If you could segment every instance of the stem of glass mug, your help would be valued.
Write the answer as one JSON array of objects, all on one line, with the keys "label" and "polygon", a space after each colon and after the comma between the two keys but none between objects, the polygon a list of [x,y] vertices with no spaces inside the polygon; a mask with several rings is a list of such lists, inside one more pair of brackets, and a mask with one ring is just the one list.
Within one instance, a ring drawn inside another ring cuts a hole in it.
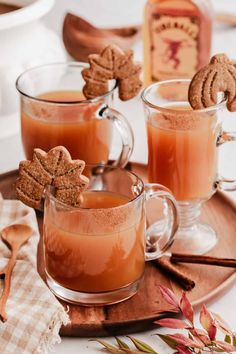
[{"label": "stem of glass mug", "polygon": [[180,223],[179,225],[179,229],[183,229],[190,228],[194,227],[198,221],[200,217],[201,213],[201,202],[177,202],[179,215],[179,219]]},{"label": "stem of glass mug", "polygon": [[171,251],[175,253],[200,254],[204,254],[214,247],[217,242],[217,235],[215,231],[208,225],[203,223],[198,219],[200,219],[202,203],[205,200],[194,201],[177,202],[180,220],[180,225],[175,237],[175,240],[173,245]]}]

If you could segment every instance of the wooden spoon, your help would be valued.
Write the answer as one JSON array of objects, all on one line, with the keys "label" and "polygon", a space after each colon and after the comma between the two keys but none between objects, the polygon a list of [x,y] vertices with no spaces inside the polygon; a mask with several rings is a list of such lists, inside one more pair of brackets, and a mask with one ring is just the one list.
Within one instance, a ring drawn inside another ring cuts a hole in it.
[{"label": "wooden spoon", "polygon": [[7,319],[7,316],[5,308],[7,300],[9,295],[11,282],[11,277],[13,269],[15,265],[18,251],[23,244],[27,242],[33,231],[30,226],[22,224],[14,224],[5,228],[1,231],[1,235],[2,239],[7,245],[11,249],[12,253],[10,258],[7,264],[0,272],[0,276],[4,278],[4,288],[0,300],[0,318],[4,323]]}]

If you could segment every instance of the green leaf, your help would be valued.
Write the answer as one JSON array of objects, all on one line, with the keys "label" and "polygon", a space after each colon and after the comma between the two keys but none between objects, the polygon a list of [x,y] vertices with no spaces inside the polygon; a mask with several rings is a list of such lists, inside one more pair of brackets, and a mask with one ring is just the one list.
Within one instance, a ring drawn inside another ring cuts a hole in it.
[{"label": "green leaf", "polygon": [[231,337],[229,335],[225,335],[224,341],[227,343],[231,344]]},{"label": "green leaf", "polygon": [[123,341],[117,337],[115,337],[116,340],[118,344],[119,348],[124,349],[129,349],[129,346]]},{"label": "green leaf", "polygon": [[158,354],[154,349],[144,342],[137,339],[131,336],[127,336],[133,343],[137,349],[141,351],[141,352],[153,354]]},{"label": "green leaf", "polygon": [[177,343],[176,341],[171,338],[170,339],[168,335],[157,334],[170,348],[175,349],[176,349]]},{"label": "green leaf", "polygon": [[91,341],[95,341],[101,344],[109,353],[116,354],[124,354],[125,352],[123,350],[111,345],[108,343],[102,340],[98,339],[91,339]]},{"label": "green leaf", "polygon": [[224,353],[226,352],[222,349],[218,348],[214,346],[212,346],[211,348],[210,346],[211,352],[209,353],[213,354],[218,353]]},{"label": "green leaf", "polygon": [[233,343],[232,343],[236,348],[236,335],[234,335],[232,339],[233,339]]}]

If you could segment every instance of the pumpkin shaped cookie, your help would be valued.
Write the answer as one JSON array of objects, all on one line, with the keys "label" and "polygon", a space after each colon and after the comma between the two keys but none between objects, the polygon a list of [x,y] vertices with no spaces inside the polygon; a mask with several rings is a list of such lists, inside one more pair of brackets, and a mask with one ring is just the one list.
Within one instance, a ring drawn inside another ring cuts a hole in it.
[{"label": "pumpkin shaped cookie", "polygon": [[188,95],[189,101],[193,109],[203,109],[217,104],[218,93],[223,92],[227,100],[227,106],[228,110],[232,112],[236,110],[236,69],[235,65],[231,62],[225,54],[217,54],[212,57],[209,64],[196,73],[191,82],[189,89]]}]

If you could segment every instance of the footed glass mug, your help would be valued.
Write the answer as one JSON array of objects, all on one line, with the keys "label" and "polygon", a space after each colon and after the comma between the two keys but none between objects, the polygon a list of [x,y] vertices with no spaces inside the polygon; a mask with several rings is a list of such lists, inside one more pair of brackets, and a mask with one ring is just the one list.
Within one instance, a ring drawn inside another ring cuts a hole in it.
[{"label": "footed glass mug", "polygon": [[236,190],[236,182],[220,178],[217,173],[218,163],[218,146],[228,141],[236,140],[236,134],[223,132],[221,126],[225,108],[224,100],[218,105],[201,110],[192,110],[188,102],[188,89],[190,81],[182,79],[159,82],[147,87],[142,94],[146,116],[148,140],[148,174],[149,182],[161,183],[171,190],[177,201],[180,219],[180,225],[172,248],[174,252],[202,254],[213,248],[217,241],[216,232],[208,225],[199,222],[202,204],[212,196],[218,188],[228,191]]},{"label": "footed glass mug", "polygon": [[122,167],[126,165],[133,150],[133,134],[130,126],[125,117],[111,107],[113,103],[113,95],[116,88],[116,81],[111,81],[109,91],[105,95],[92,99],[85,99],[82,93],[84,82],[81,72],[86,66],[86,64],[71,62],[73,63],[61,63],[44,65],[30,69],[21,74],[17,80],[16,86],[20,94],[21,102],[21,129],[22,141],[25,153],[27,159],[32,159],[33,148],[40,148],[47,151],[56,146],[61,145],[66,147],[70,153],[73,159],[81,159],[88,163],[107,163],[111,149],[113,132],[114,126],[121,138],[122,146],[121,152],[114,164],[118,165]]},{"label": "footed glass mug", "polygon": [[[134,295],[138,290],[144,274],[145,260],[151,260],[160,257],[167,248],[172,244],[173,238],[178,226],[178,221],[176,205],[174,198],[166,188],[157,184],[150,184],[144,185],[141,179],[133,173],[117,167],[92,165],[87,165],[86,169],[90,178],[90,184],[88,188],[83,194],[82,204],[75,208],[62,203],[57,200],[49,188],[46,192],[44,210],[44,249],[46,273],[46,280],[49,287],[56,296],[69,302],[85,305],[102,305],[120,302]],[[155,199],[155,204],[160,198],[164,205],[165,222],[158,238],[152,238],[151,227],[146,230],[146,202],[150,199]]]}]

